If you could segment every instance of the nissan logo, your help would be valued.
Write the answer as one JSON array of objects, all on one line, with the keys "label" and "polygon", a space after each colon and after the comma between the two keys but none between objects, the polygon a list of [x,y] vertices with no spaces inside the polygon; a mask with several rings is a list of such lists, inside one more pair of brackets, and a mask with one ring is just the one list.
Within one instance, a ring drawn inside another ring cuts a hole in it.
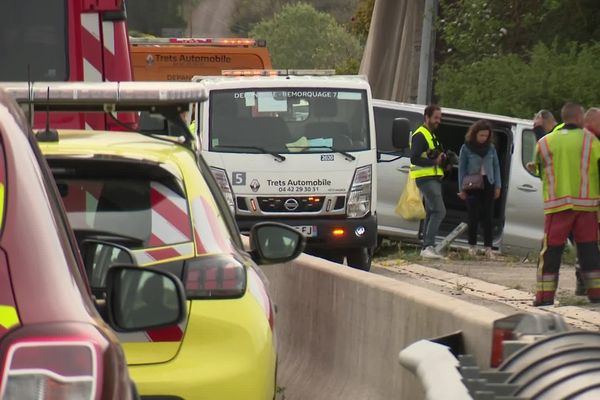
[{"label": "nissan logo", "polygon": [[299,205],[299,204],[297,200],[293,198],[289,198],[284,202],[284,206],[286,210],[291,211],[293,211],[297,209]]}]

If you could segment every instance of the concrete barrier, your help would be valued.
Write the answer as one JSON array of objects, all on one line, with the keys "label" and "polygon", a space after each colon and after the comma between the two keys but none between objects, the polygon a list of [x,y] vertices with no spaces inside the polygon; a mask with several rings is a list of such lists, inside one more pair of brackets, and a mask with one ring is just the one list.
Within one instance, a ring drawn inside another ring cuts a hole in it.
[{"label": "concrete barrier", "polygon": [[399,365],[398,354],[400,350],[419,339],[435,337],[462,330],[465,337],[466,351],[475,355],[481,367],[488,367],[490,357],[492,322],[506,315],[462,300],[392,279],[342,266],[304,254],[289,264],[262,267],[270,282],[270,290],[277,308],[276,323],[279,353],[278,385],[284,389],[282,398],[286,400],[342,400],[423,399],[423,391],[415,377]]}]

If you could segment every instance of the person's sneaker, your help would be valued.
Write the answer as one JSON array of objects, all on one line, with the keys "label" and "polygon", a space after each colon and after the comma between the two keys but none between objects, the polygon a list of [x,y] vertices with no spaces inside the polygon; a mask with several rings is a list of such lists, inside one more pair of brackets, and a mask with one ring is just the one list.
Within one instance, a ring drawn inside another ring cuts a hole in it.
[{"label": "person's sneaker", "polygon": [[488,247],[485,251],[485,255],[488,260],[492,260],[495,259],[495,256],[493,252],[492,248]]},{"label": "person's sneaker", "polygon": [[475,256],[477,255],[477,251],[476,246],[470,245],[468,249],[468,255],[471,256]]},{"label": "person's sneaker", "polygon": [[422,258],[429,259],[443,259],[444,257],[437,253],[434,248],[433,246],[429,246],[420,251],[420,255]]}]

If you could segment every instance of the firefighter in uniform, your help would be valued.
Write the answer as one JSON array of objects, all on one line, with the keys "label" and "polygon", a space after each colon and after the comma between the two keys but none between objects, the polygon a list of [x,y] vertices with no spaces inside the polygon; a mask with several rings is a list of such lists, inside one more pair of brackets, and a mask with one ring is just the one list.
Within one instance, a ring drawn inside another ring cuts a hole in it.
[{"label": "firefighter in uniform", "polygon": [[527,167],[542,178],[543,186],[545,222],[543,243],[538,262],[536,299],[533,306],[553,305],[561,259],[567,237],[572,232],[576,245],[588,297],[593,302],[600,302],[600,281],[595,277],[600,277],[600,254],[597,242],[598,236],[597,213],[600,196],[598,161],[600,160],[600,141],[591,133],[583,130],[583,107],[574,103],[566,103],[560,112],[565,126],[546,135],[537,143],[534,161]]}]

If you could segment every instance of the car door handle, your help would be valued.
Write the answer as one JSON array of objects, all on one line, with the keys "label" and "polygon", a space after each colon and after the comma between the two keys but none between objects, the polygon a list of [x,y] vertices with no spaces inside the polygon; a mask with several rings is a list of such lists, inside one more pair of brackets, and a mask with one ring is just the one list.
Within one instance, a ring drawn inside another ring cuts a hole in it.
[{"label": "car door handle", "polygon": [[538,190],[532,186],[532,185],[527,184],[523,184],[525,185],[518,186],[517,188],[522,191],[529,192],[535,192]]},{"label": "car door handle", "polygon": [[410,169],[410,166],[406,165],[404,166],[395,168],[399,171],[403,173],[409,173]]}]

